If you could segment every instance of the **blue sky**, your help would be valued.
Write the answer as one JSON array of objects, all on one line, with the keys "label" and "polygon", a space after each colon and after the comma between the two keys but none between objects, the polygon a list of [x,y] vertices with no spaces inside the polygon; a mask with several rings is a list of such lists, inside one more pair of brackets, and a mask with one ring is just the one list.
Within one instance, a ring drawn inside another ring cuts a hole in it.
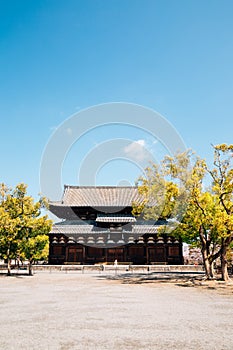
[{"label": "blue sky", "polygon": [[[35,197],[40,190],[39,179],[41,157],[45,147],[52,134],[68,117],[81,110],[97,104],[112,102],[129,102],[145,106],[158,112],[166,118],[179,132],[187,146],[193,149],[202,157],[211,159],[211,143],[232,143],[233,109],[233,2],[225,0],[98,0],[0,0],[0,78],[1,156],[0,181],[13,186],[20,181],[29,184],[29,192]],[[132,127],[116,126],[107,126],[93,130],[77,141],[64,161],[62,172],[62,183],[76,184],[78,170],[82,161],[95,145],[117,138],[128,138],[134,142],[148,146],[151,152],[162,153],[152,138],[143,131]],[[125,182],[132,183],[140,173],[137,163],[133,164],[127,161],[114,159],[101,168],[96,177],[97,184],[113,185]]]}]

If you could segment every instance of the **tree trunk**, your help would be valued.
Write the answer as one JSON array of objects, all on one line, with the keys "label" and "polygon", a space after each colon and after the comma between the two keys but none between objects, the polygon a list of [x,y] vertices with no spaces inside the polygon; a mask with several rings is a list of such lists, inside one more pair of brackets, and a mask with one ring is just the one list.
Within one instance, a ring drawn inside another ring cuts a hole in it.
[{"label": "tree trunk", "polygon": [[215,277],[214,276],[214,265],[213,260],[210,264],[210,270],[211,278]]},{"label": "tree trunk", "polygon": [[10,243],[7,250],[7,276],[11,276],[11,266],[10,251]]},{"label": "tree trunk", "polygon": [[204,266],[207,279],[212,279],[214,277],[212,264],[209,262],[208,258],[204,260]]},{"label": "tree trunk", "polygon": [[201,249],[203,260],[206,276],[208,280],[213,278],[214,274],[213,273],[213,260],[210,259],[209,249],[210,243],[204,235],[203,232],[203,228],[204,227],[200,226],[199,233],[201,241]]},{"label": "tree trunk", "polygon": [[7,275],[10,276],[11,276],[11,259],[9,258],[7,258]]},{"label": "tree trunk", "polygon": [[226,256],[227,251],[227,247],[224,245],[223,244],[221,251],[221,269],[222,279],[223,281],[227,281],[230,280],[228,273],[228,269],[227,268],[228,266]]},{"label": "tree trunk", "polygon": [[33,276],[33,272],[32,261],[29,261],[28,271],[28,275],[31,276]]},{"label": "tree trunk", "polygon": [[214,275],[213,270],[213,262],[210,262],[208,258],[208,254],[206,249],[202,248],[202,253],[204,265],[206,275],[207,279],[212,279]]}]

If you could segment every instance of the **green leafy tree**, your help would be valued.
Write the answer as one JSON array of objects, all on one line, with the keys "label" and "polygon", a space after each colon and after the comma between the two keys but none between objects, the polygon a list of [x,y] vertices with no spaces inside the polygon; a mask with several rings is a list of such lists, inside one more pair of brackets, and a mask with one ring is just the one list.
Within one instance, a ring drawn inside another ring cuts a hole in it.
[{"label": "green leafy tree", "polygon": [[[193,237],[196,242],[201,248],[207,278],[213,278],[213,264],[216,259],[220,257],[221,261],[222,280],[228,281],[229,277],[227,267],[227,252],[229,251],[233,238],[233,145],[222,144],[213,146],[214,154],[213,167],[208,166],[204,160],[197,160],[193,168],[188,187],[190,192],[187,211],[178,230],[183,230],[183,234],[187,237],[187,233],[189,238]],[[205,183],[209,183],[208,192],[205,185]]]},{"label": "green leafy tree", "polygon": [[[173,234],[182,236],[183,240],[200,247],[201,249],[207,278],[213,278],[213,262],[219,257],[221,258],[222,280],[229,280],[227,269],[227,252],[233,240],[233,173],[232,164],[233,146],[222,144],[213,147],[214,151],[214,160],[212,168],[208,167],[205,161],[196,157],[190,152],[186,152],[172,157],[168,156],[163,160],[158,174],[158,166],[149,168],[146,171],[146,177],[140,179],[139,186],[139,192],[146,198],[142,204],[134,203],[133,213],[143,215],[146,219],[151,218],[155,219],[160,216],[167,219],[172,218],[181,223],[173,230]],[[207,191],[206,184],[210,185]]]},{"label": "green leafy tree", "polygon": [[216,218],[216,229],[218,233],[220,249],[219,250],[221,260],[222,276],[223,280],[228,280],[229,278],[227,270],[227,253],[232,243],[233,239],[233,145],[221,144],[219,145],[213,146],[214,150],[214,167],[210,169],[206,167],[207,172],[210,174],[212,182],[212,190],[215,195],[218,199],[218,210],[219,214]]},{"label": "green leafy tree", "polygon": [[176,232],[182,236],[183,240],[195,246],[200,247],[202,254],[205,271],[208,279],[213,278],[214,274],[213,265],[214,261],[220,256],[219,247],[220,247],[219,240],[220,235],[219,226],[219,218],[221,215],[218,205],[219,205],[218,200],[215,196],[208,192],[197,194],[190,197],[188,207],[180,225],[177,227]]},{"label": "green leafy tree", "polygon": [[18,250],[18,246],[20,238],[20,222],[21,224],[20,215],[21,211],[16,205],[18,198],[16,193],[12,191],[5,185],[1,183],[0,192],[0,255],[3,259],[7,260],[7,267],[8,275],[12,274],[11,273],[11,260],[16,259]]},{"label": "green leafy tree", "polygon": [[7,260],[8,268],[8,275],[11,275],[11,260],[17,257],[23,260],[27,259],[29,263],[29,274],[32,274],[32,266],[33,262],[44,257],[48,251],[48,239],[47,235],[51,229],[52,225],[52,221],[48,220],[47,216],[41,216],[41,209],[46,207],[47,204],[45,199],[35,202],[33,198],[27,194],[27,185],[20,183],[12,190],[8,188],[3,184],[1,186],[0,217],[0,251],[3,258]]}]

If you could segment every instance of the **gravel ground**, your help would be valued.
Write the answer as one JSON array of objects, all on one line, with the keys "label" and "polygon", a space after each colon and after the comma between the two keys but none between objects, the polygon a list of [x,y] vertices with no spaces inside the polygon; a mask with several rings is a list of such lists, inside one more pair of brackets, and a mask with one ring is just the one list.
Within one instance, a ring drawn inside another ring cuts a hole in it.
[{"label": "gravel ground", "polygon": [[0,276],[0,303],[1,307],[0,320],[1,324],[0,345],[0,350],[17,349],[35,349],[39,350],[52,349],[66,350],[71,349],[125,349],[157,349],[162,350],[177,349],[200,350],[208,348],[212,350],[233,350],[233,286],[227,287],[216,282],[202,283],[198,278],[194,280],[188,275],[183,276],[151,274],[146,275],[117,275],[65,273],[55,273],[41,272],[31,277],[18,275],[13,277]]}]

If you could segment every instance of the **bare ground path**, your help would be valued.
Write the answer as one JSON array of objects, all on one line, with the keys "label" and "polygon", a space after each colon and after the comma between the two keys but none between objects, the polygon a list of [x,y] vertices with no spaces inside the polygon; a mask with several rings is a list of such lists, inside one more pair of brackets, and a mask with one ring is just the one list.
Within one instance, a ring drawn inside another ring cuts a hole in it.
[{"label": "bare ground path", "polygon": [[0,350],[17,349],[35,349],[39,350],[52,349],[60,350],[79,349],[125,349],[157,349],[162,350],[177,349],[200,350],[208,348],[214,350],[233,350],[233,287],[215,282],[203,283],[197,278],[190,276],[172,276],[154,274],[126,275],[81,274],[73,273],[51,273],[37,273],[34,277],[22,276],[8,277],[0,276],[0,303],[1,307],[0,318],[1,325],[0,338]]}]

